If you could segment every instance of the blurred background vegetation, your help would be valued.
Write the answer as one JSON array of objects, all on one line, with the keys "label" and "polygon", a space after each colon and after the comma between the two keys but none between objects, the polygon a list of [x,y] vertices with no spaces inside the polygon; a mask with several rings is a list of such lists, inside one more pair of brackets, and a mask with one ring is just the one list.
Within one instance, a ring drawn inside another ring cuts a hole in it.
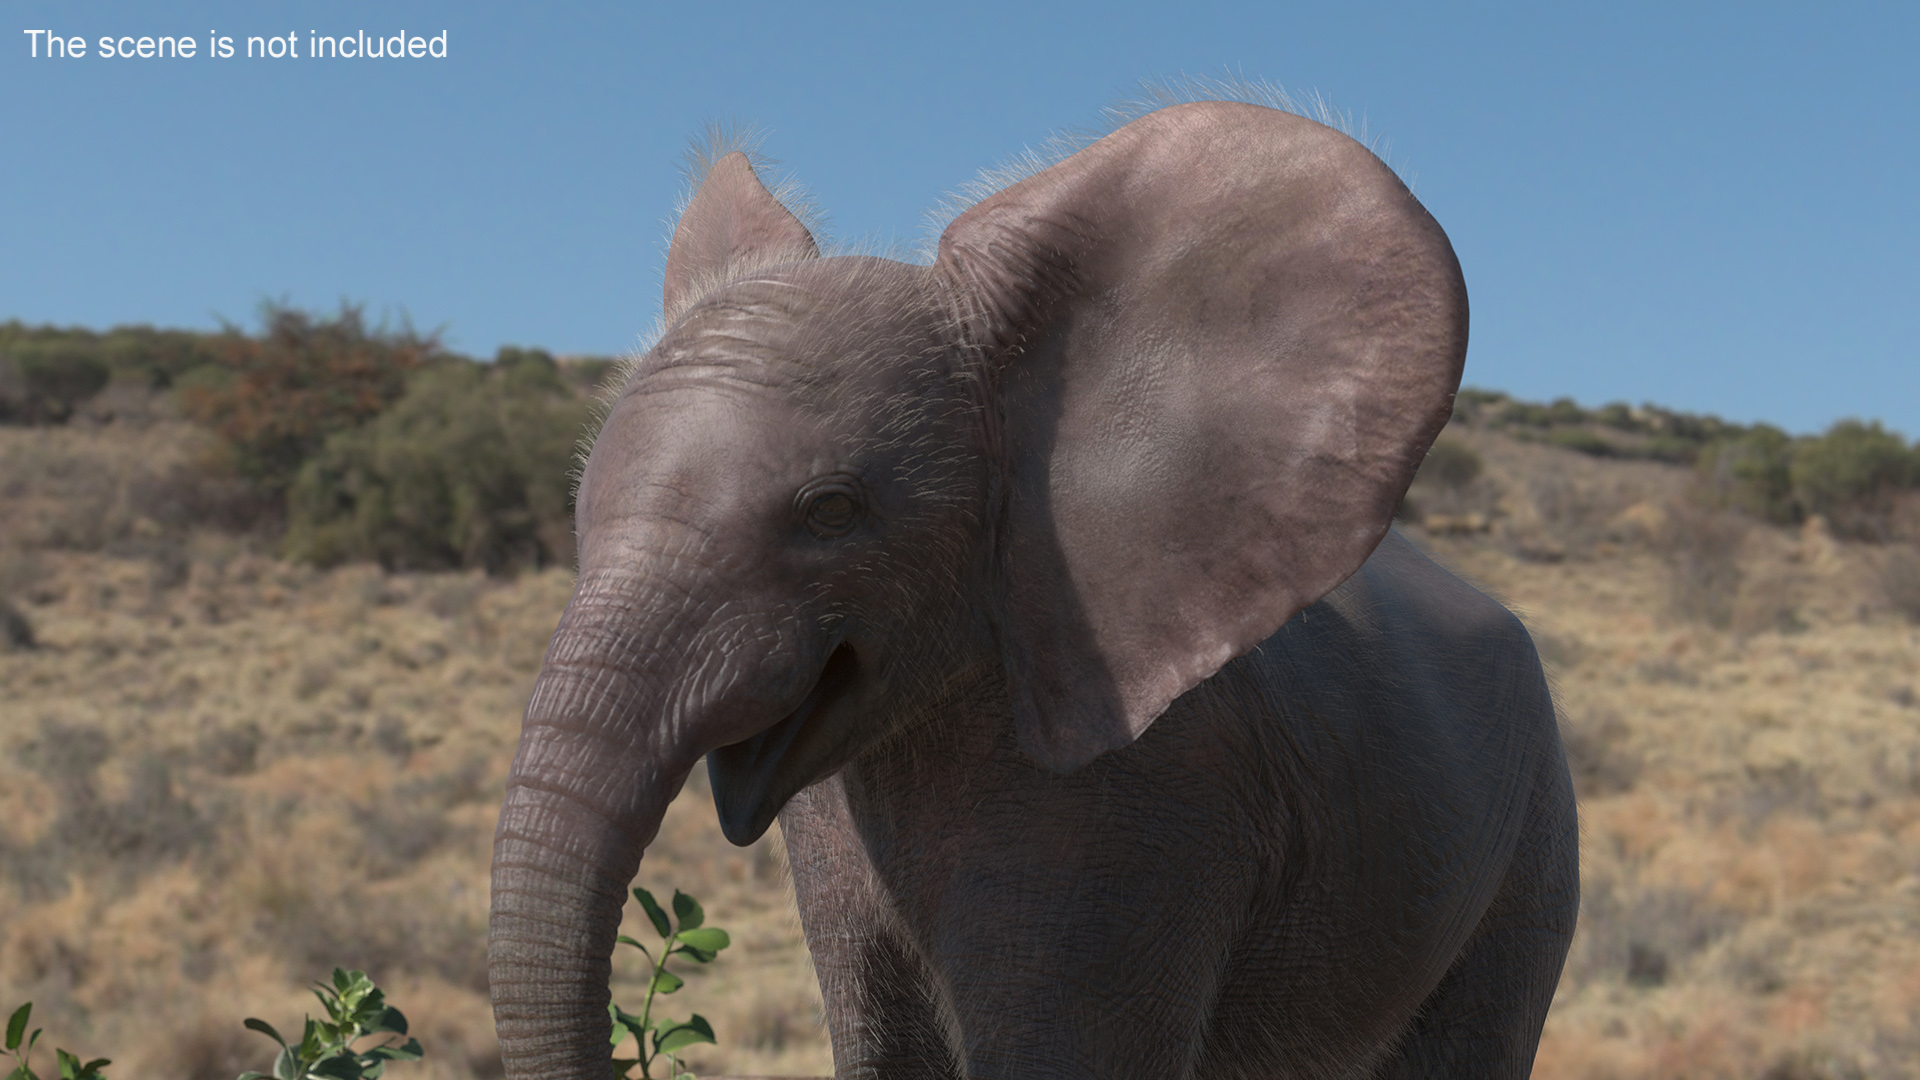
[{"label": "blurred background vegetation", "polygon": [[[211,334],[124,325],[104,332],[0,323],[0,424],[49,425],[110,421],[117,413],[169,407],[213,437],[207,447],[146,497],[160,517],[184,515],[270,535],[288,558],[324,567],[350,561],[376,561],[389,570],[476,568],[495,574],[571,562],[571,480],[578,441],[589,423],[591,394],[614,367],[606,357],[559,360],[539,349],[504,348],[489,362],[458,355],[410,326],[369,325],[360,308],[345,304],[329,316],[268,303],[253,334],[232,325]],[[1903,506],[1920,486],[1920,448],[1871,420],[1844,419],[1818,435],[1794,436],[1768,424],[1741,425],[1712,416],[1617,402],[1589,410],[1566,398],[1545,404],[1515,400],[1504,393],[1466,388],[1456,401],[1455,429],[1483,430],[1596,458],[1688,466],[1697,478],[1688,500],[1700,509],[1776,525],[1798,525],[1816,516],[1843,539],[1882,543],[1903,536]],[[1474,485],[1480,463],[1458,440],[1440,440],[1414,492],[1442,502]]]},{"label": "blurred background vegetation", "polygon": [[1634,407],[1615,402],[1589,411],[1566,397],[1545,405],[1514,400],[1503,393],[1466,388],[1459,395],[1454,417],[1524,442],[1538,442],[1595,457],[1654,461],[1695,467],[1701,482],[1694,496],[1703,506],[1737,511],[1756,520],[1781,525],[1799,524],[1817,514],[1837,533],[1848,539],[1882,542],[1893,538],[1901,494],[1920,488],[1920,445],[1910,445],[1876,421],[1840,420],[1821,435],[1795,437],[1770,424],[1738,425],[1713,416],[1679,412],[1650,404]]},{"label": "blurred background vegetation", "polygon": [[148,528],[210,523],[269,539],[285,557],[323,567],[350,561],[375,561],[388,570],[482,569],[493,575],[572,562],[572,476],[577,445],[589,422],[591,394],[614,366],[605,358],[556,359],[540,349],[505,348],[485,363],[452,352],[411,326],[369,325],[361,309],[349,304],[326,316],[271,303],[262,308],[257,333],[230,326],[215,334],[121,326],[104,332],[0,323],[0,424],[58,426],[153,418],[168,412],[192,422],[209,436],[196,453],[125,491],[129,526],[142,519]]}]

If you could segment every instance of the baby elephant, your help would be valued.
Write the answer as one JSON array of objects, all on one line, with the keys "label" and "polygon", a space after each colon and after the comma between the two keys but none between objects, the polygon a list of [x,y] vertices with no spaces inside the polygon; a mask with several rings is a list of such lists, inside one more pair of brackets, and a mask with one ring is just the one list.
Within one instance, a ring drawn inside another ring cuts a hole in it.
[{"label": "baby elephant", "polygon": [[970,207],[947,227],[931,265],[819,255],[813,238],[736,153],[714,162],[678,223],[666,267],[664,332],[621,389],[587,462],[578,496],[579,579],[532,693],[495,840],[490,950],[493,1005],[510,1078],[605,1077],[609,962],[626,888],[688,771],[705,755],[725,834],[745,845],[780,820],[841,1078],[1526,1077],[1574,925],[1578,893],[1574,802],[1547,686],[1527,634],[1510,614],[1389,532],[1390,517],[1450,408],[1466,349],[1467,295],[1448,239],[1401,182],[1359,143],[1300,116],[1246,104],[1204,101],[1155,111]]}]

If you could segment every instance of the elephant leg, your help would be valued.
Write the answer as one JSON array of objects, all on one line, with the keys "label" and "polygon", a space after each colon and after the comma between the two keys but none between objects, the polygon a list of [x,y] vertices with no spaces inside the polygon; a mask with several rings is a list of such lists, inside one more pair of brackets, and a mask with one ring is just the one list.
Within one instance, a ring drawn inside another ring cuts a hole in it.
[{"label": "elephant leg", "polygon": [[963,1075],[949,1033],[954,1028],[935,977],[878,885],[870,862],[855,833],[842,781],[836,775],[797,794],[780,814],[802,924],[822,991],[839,1080],[953,1080]]},{"label": "elephant leg", "polygon": [[1530,1075],[1542,1026],[1554,996],[1574,929],[1579,905],[1577,828],[1570,785],[1563,769],[1545,784],[1545,798],[1535,795],[1536,818],[1517,850],[1502,887],[1454,965],[1423,1005],[1399,1051],[1376,1074],[1377,1080],[1412,1080],[1416,1078],[1486,1078],[1490,1080],[1523,1080]]}]

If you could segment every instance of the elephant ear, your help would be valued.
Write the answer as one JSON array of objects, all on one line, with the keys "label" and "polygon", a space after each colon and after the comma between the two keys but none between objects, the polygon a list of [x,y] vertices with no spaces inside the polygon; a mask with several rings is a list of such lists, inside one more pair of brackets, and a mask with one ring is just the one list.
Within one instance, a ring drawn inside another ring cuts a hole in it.
[{"label": "elephant ear", "polygon": [[705,293],[760,267],[818,257],[817,243],[799,219],[772,195],[758,178],[745,154],[736,151],[725,155],[712,165],[677,223],[666,263],[663,305],[666,322],[671,324]]},{"label": "elephant ear", "polygon": [[1467,345],[1467,300],[1457,261],[1443,232],[1392,172],[1356,141],[1310,120],[1257,106],[1209,101],[1156,111],[972,207],[945,230],[935,266],[964,333],[997,378],[1004,475],[998,625],[1021,744],[1037,760],[1065,772],[1136,739],[1168,705],[1354,573],[1379,543],[1427,448],[1449,416]]}]

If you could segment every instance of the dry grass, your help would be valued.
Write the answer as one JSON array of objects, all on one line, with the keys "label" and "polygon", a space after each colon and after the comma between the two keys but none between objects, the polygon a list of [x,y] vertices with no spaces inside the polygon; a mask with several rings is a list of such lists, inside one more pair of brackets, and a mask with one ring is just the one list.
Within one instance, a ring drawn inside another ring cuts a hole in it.
[{"label": "dry grass", "polygon": [[[320,574],[271,559],[255,545],[142,512],[135,483],[196,451],[165,418],[143,425],[0,432],[0,608],[12,611],[0,663],[0,1007],[29,998],[59,1044],[116,1058],[116,1076],[225,1079],[266,1062],[266,1041],[240,1028],[244,1015],[290,1023],[313,1004],[299,988],[336,964],[366,966],[413,1019],[429,1058],[396,1076],[498,1076],[483,979],[487,865],[493,816],[526,692],[571,581],[559,572],[497,582],[465,575],[385,575],[365,567]],[[1583,811],[1585,910],[1535,1074],[1544,1078],[1894,1078],[1920,1076],[1920,636],[1914,550],[1841,544],[1824,532],[1682,520],[1685,471],[1591,459],[1466,431],[1488,467],[1443,510],[1484,514],[1485,526],[1425,538],[1436,554],[1516,605],[1532,626],[1557,683]],[[694,893],[737,942],[669,1004],[711,1018],[722,1045],[690,1055],[700,1072],[824,1074],[831,1066],[776,834],[746,850],[722,841],[699,774],[669,815],[639,884]],[[639,1000],[638,953],[617,961],[616,996]],[[1711,605],[1687,600],[1688,580],[1704,581]]]},{"label": "dry grass", "polygon": [[[223,1077],[263,1064],[266,1042],[238,1027],[245,1014],[292,1022],[306,1006],[298,987],[338,964],[369,969],[412,1018],[431,1055],[415,1076],[498,1075],[484,985],[486,894],[492,824],[524,699],[571,580],[555,572],[502,583],[455,575],[400,577],[360,568],[319,575],[250,554],[197,550],[186,584],[159,590],[142,562],[94,554],[40,553],[39,603],[23,604],[38,644],[0,656],[0,741],[9,761],[0,767],[0,1003],[33,998],[53,1037],[112,1056],[139,1077]],[[815,1000],[776,841],[742,851],[723,843],[701,791],[677,802],[641,883],[697,894],[739,943],[670,1004],[704,1012],[728,1041],[724,1067],[812,1071],[824,1062]],[[619,991],[637,999],[633,965]]]}]

